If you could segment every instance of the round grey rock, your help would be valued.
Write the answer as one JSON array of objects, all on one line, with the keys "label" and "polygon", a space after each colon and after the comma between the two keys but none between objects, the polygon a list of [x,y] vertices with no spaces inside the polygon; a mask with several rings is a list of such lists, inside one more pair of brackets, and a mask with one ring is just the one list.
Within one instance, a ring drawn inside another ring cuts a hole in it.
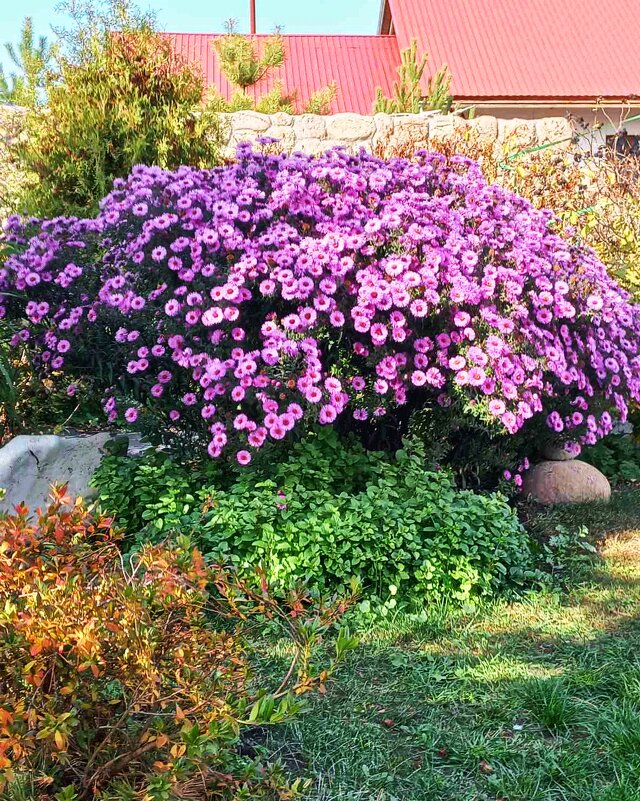
[{"label": "round grey rock", "polygon": [[545,505],[589,503],[594,502],[607,503],[611,496],[611,489],[608,479],[595,467],[579,460],[574,459],[566,461],[544,461],[534,466],[523,476],[523,494]]}]

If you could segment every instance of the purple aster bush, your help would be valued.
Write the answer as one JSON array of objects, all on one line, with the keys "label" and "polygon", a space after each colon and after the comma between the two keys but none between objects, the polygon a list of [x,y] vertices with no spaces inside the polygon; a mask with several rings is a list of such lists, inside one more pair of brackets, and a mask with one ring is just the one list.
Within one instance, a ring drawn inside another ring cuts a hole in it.
[{"label": "purple aster bush", "polygon": [[356,156],[334,149],[319,157],[257,153],[243,144],[234,163],[210,170],[136,167],[127,180],[118,180],[96,219],[10,220],[5,237],[13,251],[0,272],[0,314],[16,325],[14,345],[28,348],[37,367],[62,384],[91,380],[104,395],[104,408],[110,422],[142,425],[161,438],[177,437],[185,444],[200,443],[213,458],[229,454],[245,465],[265,443],[282,441],[314,424],[373,427],[408,418],[407,412],[431,404],[456,407],[489,430],[513,435],[540,427],[575,450],[609,433],[615,419],[625,420],[629,400],[640,400],[640,313],[591,251],[576,246],[554,232],[552,214],[501,188],[487,184],[476,164],[464,158],[422,153],[414,160],[382,161],[363,152]]}]

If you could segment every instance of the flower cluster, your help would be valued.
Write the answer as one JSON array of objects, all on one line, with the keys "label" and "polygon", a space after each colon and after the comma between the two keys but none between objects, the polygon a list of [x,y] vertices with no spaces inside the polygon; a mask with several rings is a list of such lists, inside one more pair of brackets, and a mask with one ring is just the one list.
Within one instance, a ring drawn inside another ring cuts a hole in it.
[{"label": "flower cluster", "polygon": [[485,182],[477,165],[465,158],[422,153],[414,160],[381,160],[367,154],[350,155],[337,148],[317,158],[256,152],[243,144],[234,163],[211,170],[136,167],[128,179],[117,181],[95,220],[10,221],[6,235],[15,250],[0,271],[0,314],[25,321],[13,341],[29,348],[42,369],[68,383],[91,374],[105,389],[104,408],[111,422],[153,419],[156,429],[202,441],[213,458],[231,450],[241,464],[249,462],[255,450],[315,421],[327,425],[348,414],[360,425],[373,424],[408,404],[420,407],[430,396],[443,407],[455,401],[488,424],[514,434],[534,419],[544,420],[553,433],[574,444],[594,442],[627,414],[627,400],[640,400],[640,313],[591,251],[578,247],[551,231],[552,216],[510,192]]}]

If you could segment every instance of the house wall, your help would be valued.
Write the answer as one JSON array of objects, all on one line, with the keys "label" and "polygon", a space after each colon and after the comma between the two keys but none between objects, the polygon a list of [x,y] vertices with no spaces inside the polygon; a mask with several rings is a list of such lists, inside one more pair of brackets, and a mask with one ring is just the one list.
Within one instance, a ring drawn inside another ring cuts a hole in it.
[{"label": "house wall", "polygon": [[286,152],[299,151],[310,154],[319,154],[334,146],[343,146],[353,151],[363,148],[380,154],[389,153],[406,142],[427,148],[430,140],[447,138],[467,130],[474,131],[479,138],[498,147],[506,146],[510,149],[525,148],[562,140],[564,147],[569,147],[573,131],[571,123],[561,116],[532,119],[499,119],[493,116],[479,116],[469,121],[457,115],[441,115],[431,112],[420,114],[379,114],[368,116],[346,113],[325,116],[306,114],[295,116],[282,113],[267,115],[251,111],[244,111],[222,115],[225,135],[225,154],[232,157],[239,142],[254,142],[263,137],[276,139]]}]

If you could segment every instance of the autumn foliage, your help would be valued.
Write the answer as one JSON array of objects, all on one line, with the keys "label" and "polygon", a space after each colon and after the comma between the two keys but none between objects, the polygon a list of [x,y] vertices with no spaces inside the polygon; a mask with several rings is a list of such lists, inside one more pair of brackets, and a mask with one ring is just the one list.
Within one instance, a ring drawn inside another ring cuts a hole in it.
[{"label": "autumn foliage", "polygon": [[[297,696],[316,687],[322,690],[338,658],[354,643],[344,630],[339,634],[335,658],[321,648],[323,666],[315,663],[321,636],[345,608],[345,603],[315,604],[301,592],[291,597],[286,605],[278,604],[259,581],[254,588],[217,566],[209,566],[185,539],[172,546],[147,547],[129,561],[122,558],[111,520],[92,514],[79,500],[74,504],[61,488],[53,488],[49,509],[37,511],[35,521],[24,506],[0,521],[0,788],[27,775],[40,795],[62,793],[65,798],[142,798],[197,797],[213,799],[292,798],[299,788],[286,782],[279,771],[240,758],[237,745],[241,726],[281,721],[298,709]],[[279,621],[290,637],[291,665],[278,688],[258,690],[249,672],[250,653],[240,631],[249,619]]]}]

